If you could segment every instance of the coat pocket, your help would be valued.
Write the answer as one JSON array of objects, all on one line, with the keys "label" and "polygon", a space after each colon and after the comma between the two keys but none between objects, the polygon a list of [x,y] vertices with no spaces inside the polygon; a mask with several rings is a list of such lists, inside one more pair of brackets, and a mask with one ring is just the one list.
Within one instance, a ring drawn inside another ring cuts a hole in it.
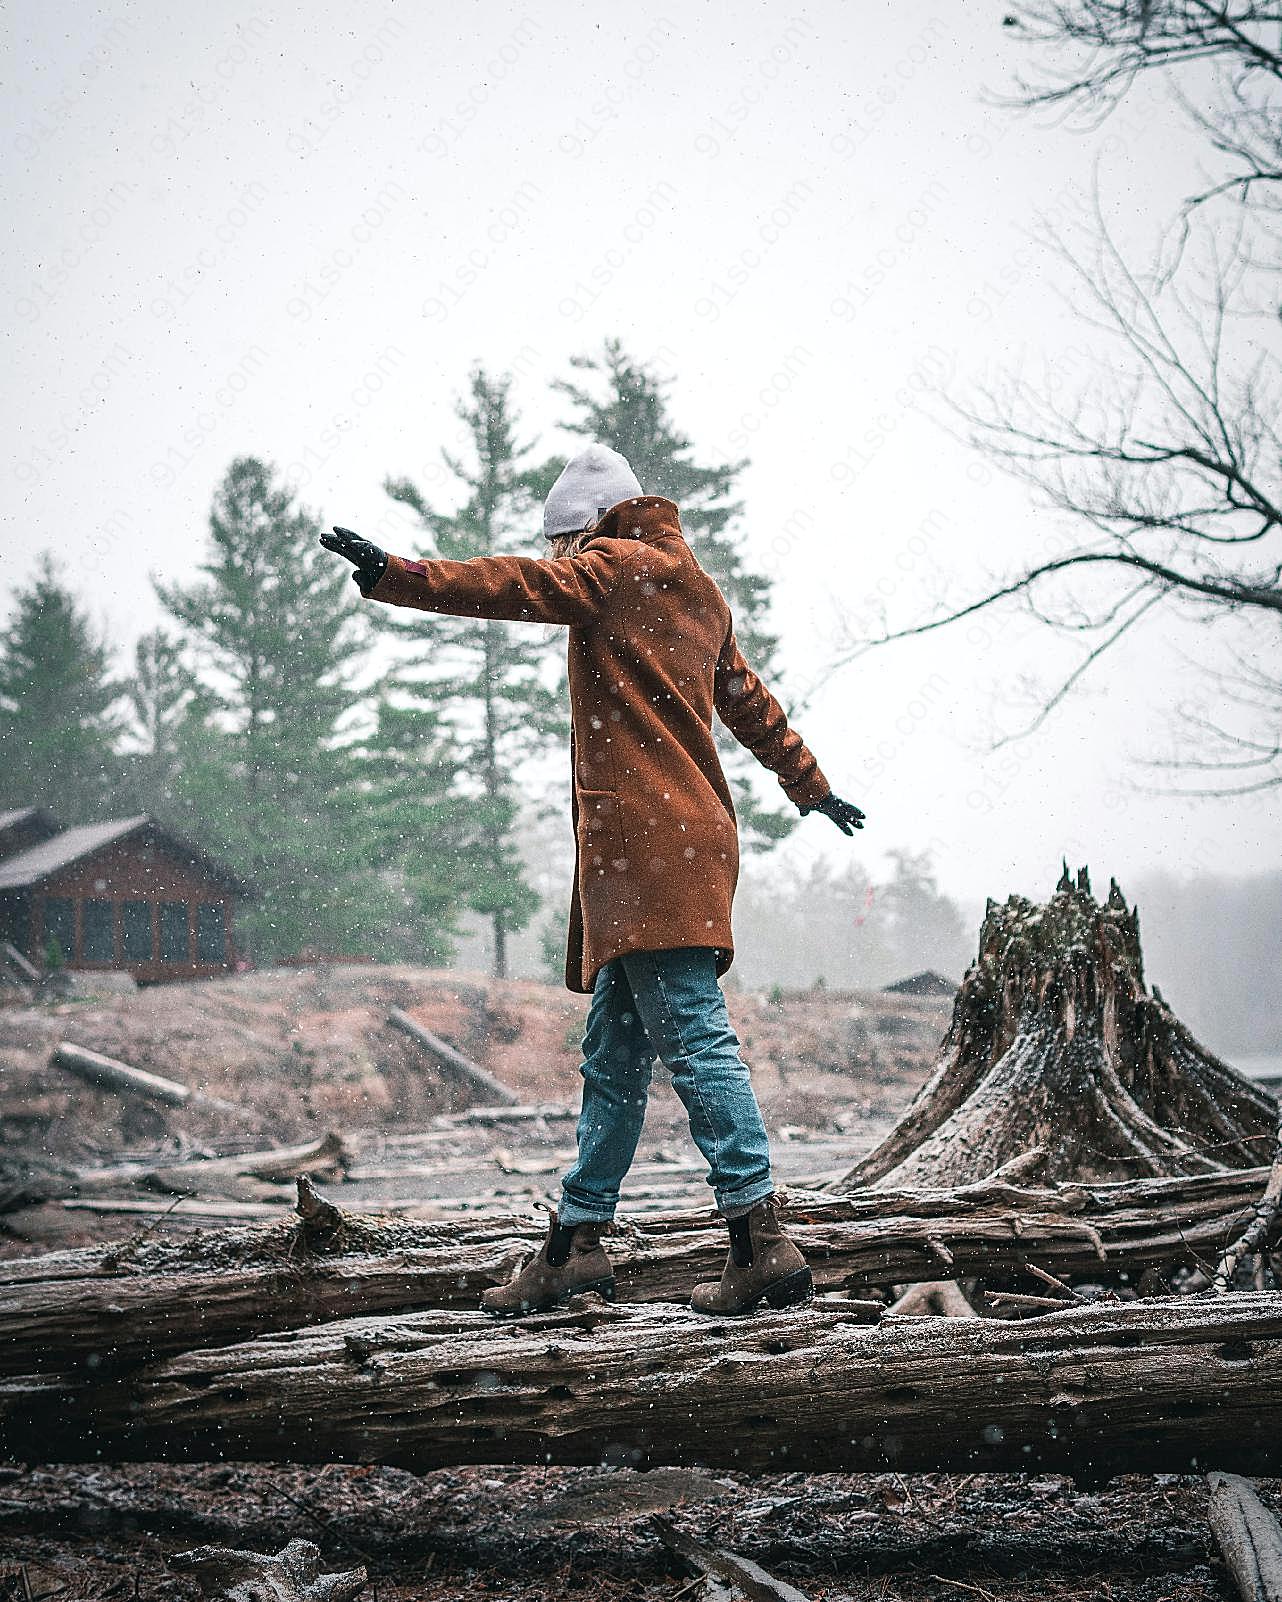
[{"label": "coat pocket", "polygon": [[577,796],[578,809],[577,838],[582,876],[587,885],[628,872],[629,865],[618,796],[614,791],[580,789]]}]

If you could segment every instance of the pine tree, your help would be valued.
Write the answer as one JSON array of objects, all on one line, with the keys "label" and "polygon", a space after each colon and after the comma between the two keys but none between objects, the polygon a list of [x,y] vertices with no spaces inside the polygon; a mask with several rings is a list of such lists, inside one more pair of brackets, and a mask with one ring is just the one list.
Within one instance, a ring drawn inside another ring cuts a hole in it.
[{"label": "pine tree", "polygon": [[50,553],[44,552],[31,583],[17,591],[13,613],[0,635],[0,806],[44,805],[66,826],[102,819],[108,807],[120,762],[115,748],[122,728],[119,712],[120,686],[111,676],[109,646],[97,633],[63,581]]},{"label": "pine tree", "polygon": [[345,726],[362,698],[352,681],[368,647],[368,630],[349,598],[345,570],[318,545],[319,525],[277,481],[269,465],[252,457],[233,460],[214,497],[210,521],[211,548],[200,579],[188,585],[156,585],[162,602],[185,629],[206,694],[185,735],[207,741],[204,758],[183,780],[180,810],[199,817],[202,837],[234,863],[262,892],[242,913],[241,936],[255,956],[268,959],[308,946],[351,951],[367,943],[377,925],[377,894]]},{"label": "pine tree", "polygon": [[[718,583],[733,611],[736,636],[747,660],[769,685],[772,679],[778,642],[767,626],[770,581],[746,567],[735,523],[744,508],[734,497],[736,480],[749,463],[745,459],[715,467],[701,465],[694,460],[692,440],[678,430],[670,414],[667,393],[672,384],[625,354],[619,339],[607,339],[601,355],[571,357],[571,366],[598,381],[595,390],[572,380],[555,380],[552,387],[567,397],[577,413],[564,424],[569,433],[609,445],[626,456],[646,493],[665,496],[678,504],[686,537],[700,562]],[[742,844],[748,848],[769,846],[788,836],[798,820],[796,813],[763,807],[749,777],[755,764],[719,724],[718,744],[735,796]],[[531,483],[545,493],[563,463],[551,461]]]},{"label": "pine tree", "polygon": [[385,896],[385,927],[380,949],[405,961],[443,966],[453,957],[458,912],[466,897],[465,864],[471,828],[471,803],[457,791],[459,760],[457,746],[435,708],[421,704],[415,686],[394,677],[386,681],[377,703],[374,729],[354,752],[371,867],[378,872]]},{"label": "pine tree", "polygon": [[[459,845],[460,867],[467,877],[467,904],[492,925],[494,974],[507,975],[509,934],[525,927],[540,902],[524,873],[515,841],[523,775],[569,729],[561,697],[552,679],[550,652],[564,643],[525,626],[492,620],[409,613],[388,619],[386,626],[421,647],[406,666],[424,672],[413,680],[419,706],[437,712],[456,735],[460,763],[468,788],[468,828]],[[536,497],[524,462],[530,448],[518,445],[508,378],[492,378],[478,365],[457,411],[469,433],[475,462],[470,465],[446,453],[444,460],[466,490],[462,505],[451,514],[435,510],[409,480],[387,480],[387,492],[418,515],[435,554],[456,559],[503,553],[526,541]]]},{"label": "pine tree", "polygon": [[179,803],[186,732],[194,703],[201,703],[198,680],[186,660],[182,642],[170,632],[159,627],[142,635],[135,644],[133,673],[124,683],[124,704],[130,748],[125,752],[120,788],[120,810],[171,816]]}]

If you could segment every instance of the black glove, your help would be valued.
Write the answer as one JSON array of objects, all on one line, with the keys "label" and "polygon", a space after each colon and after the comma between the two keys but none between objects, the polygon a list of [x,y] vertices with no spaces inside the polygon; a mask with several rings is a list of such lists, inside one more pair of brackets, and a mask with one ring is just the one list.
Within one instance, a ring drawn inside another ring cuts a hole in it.
[{"label": "black glove", "polygon": [[861,829],[866,815],[862,810],[831,793],[814,806],[800,809],[802,817],[813,811],[818,811],[829,818],[847,835],[852,835],[855,829]]},{"label": "black glove", "polygon": [[356,569],[352,576],[363,596],[367,596],[381,578],[388,564],[388,555],[381,548],[346,528],[334,526],[332,533],[319,535],[320,545],[352,562]]}]

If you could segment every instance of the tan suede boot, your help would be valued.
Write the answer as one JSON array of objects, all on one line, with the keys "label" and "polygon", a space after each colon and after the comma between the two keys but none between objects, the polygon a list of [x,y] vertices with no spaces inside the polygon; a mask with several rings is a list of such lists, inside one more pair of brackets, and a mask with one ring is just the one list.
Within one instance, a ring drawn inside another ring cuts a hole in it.
[{"label": "tan suede boot", "polygon": [[615,1283],[611,1264],[600,1240],[608,1225],[594,1222],[563,1227],[553,1211],[547,1236],[536,1255],[506,1285],[490,1288],[482,1293],[481,1308],[498,1316],[518,1316],[547,1310],[564,1303],[574,1294],[595,1292],[607,1300],[614,1299]]},{"label": "tan suede boot", "polygon": [[784,1234],[777,1217],[777,1198],[773,1195],[756,1204],[746,1215],[727,1220],[732,1244],[720,1283],[699,1283],[692,1292],[690,1306],[699,1313],[718,1316],[747,1314],[764,1300],[772,1307],[785,1308],[807,1300],[813,1295],[812,1274],[797,1246]]}]

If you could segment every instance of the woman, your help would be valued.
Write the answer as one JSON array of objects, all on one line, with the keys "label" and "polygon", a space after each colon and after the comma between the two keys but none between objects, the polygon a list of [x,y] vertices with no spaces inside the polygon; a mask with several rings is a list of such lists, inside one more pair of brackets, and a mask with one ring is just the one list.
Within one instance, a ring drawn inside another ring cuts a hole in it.
[{"label": "woman", "polygon": [[671,1072],[729,1232],[730,1248],[721,1282],[695,1286],[690,1305],[715,1316],[790,1305],[812,1294],[811,1271],[778,1222],[766,1132],[718,981],[733,961],[731,905],[739,867],[735,814],[712,734],[713,711],[778,779],[799,812],[822,811],[849,835],[864,813],[834,796],[816,761],[737,648],[728,604],[683,537],[677,505],[665,497],[645,495],[623,456],[593,444],[569,462],[546,499],[544,522],[551,555],[415,561],[391,556],[342,528],[320,542],[357,565],[354,579],[367,599],[443,613],[567,626],[576,863],[565,972],[569,989],[592,995],[585,1031],[577,1162],[563,1178],[561,1203],[538,1254],[508,1284],[485,1292],[482,1305],[497,1315],[543,1311],[586,1289],[612,1298],[615,1280],[602,1242],[639,1141],[653,1062],[660,1057]]}]

